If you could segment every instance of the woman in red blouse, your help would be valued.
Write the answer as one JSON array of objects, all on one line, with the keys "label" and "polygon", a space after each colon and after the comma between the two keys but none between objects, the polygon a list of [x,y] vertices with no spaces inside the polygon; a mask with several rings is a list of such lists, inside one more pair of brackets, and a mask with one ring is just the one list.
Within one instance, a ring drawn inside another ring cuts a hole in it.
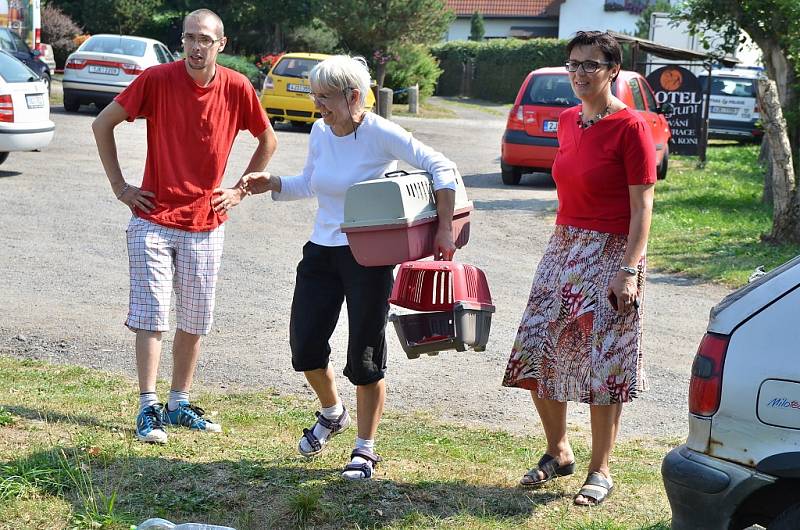
[{"label": "woman in red blouse", "polygon": [[608,462],[619,428],[622,406],[646,388],[641,361],[641,318],[645,268],[645,256],[656,178],[655,148],[645,121],[612,94],[612,85],[621,67],[621,50],[617,41],[605,32],[579,32],[566,48],[570,58],[566,64],[573,90],[582,103],[561,113],[558,126],[559,149],[553,167],[559,202],[554,233],[536,272],[528,302],[506,370],[503,385],[529,389],[547,437],[547,449],[536,467],[527,472],[519,483],[525,487],[537,487],[552,479],[574,473],[574,456],[567,434],[567,400],[590,404],[592,451],[587,478],[574,500],[575,504],[588,506],[602,503],[614,487]]}]

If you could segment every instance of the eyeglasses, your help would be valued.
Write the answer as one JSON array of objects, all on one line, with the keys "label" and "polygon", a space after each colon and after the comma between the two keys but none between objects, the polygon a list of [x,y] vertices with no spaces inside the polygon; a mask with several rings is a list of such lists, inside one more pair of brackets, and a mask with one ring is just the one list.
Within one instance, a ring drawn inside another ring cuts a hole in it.
[{"label": "eyeglasses", "polygon": [[225,37],[222,37],[215,39],[207,35],[203,35],[183,34],[181,38],[182,44],[191,46],[196,43],[202,48],[209,48],[214,44],[221,41]]},{"label": "eyeglasses", "polygon": [[613,64],[609,62],[601,62],[590,60],[582,61],[570,60],[565,62],[566,69],[570,72],[577,72],[580,67],[583,67],[584,73],[593,73],[597,72],[601,65],[606,66]]},{"label": "eyeglasses", "polygon": [[[336,93],[330,94],[322,94],[311,92],[308,94],[309,98],[322,104],[325,105],[339,94]],[[342,95],[346,97],[346,92],[353,89],[352,87],[348,87],[348,88],[342,91]]]}]

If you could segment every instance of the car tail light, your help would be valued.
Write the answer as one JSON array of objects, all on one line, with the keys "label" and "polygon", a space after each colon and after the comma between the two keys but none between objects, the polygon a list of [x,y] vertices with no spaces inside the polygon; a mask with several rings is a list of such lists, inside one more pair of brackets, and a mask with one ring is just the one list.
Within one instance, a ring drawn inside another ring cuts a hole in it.
[{"label": "car tail light", "polygon": [[524,121],[524,114],[522,105],[514,105],[511,110],[509,114],[506,128],[509,130],[525,130]]},{"label": "car tail light", "polygon": [[14,109],[13,105],[12,96],[8,94],[4,95],[0,95],[0,122],[14,122]]},{"label": "car tail light", "polygon": [[700,344],[692,366],[689,394],[689,407],[690,413],[700,416],[712,416],[718,410],[720,402],[724,362],[730,337],[706,332]]},{"label": "car tail light", "polygon": [[87,64],[87,60],[83,59],[71,58],[66,62],[65,68],[70,69],[78,69],[76,70],[83,69]]},{"label": "car tail light", "polygon": [[36,28],[34,34],[34,49],[38,49],[41,42],[41,28]]},{"label": "car tail light", "polygon": [[125,73],[129,75],[137,75],[141,74],[144,70],[140,65],[133,63],[119,63],[118,65],[123,71]]},{"label": "car tail light", "polygon": [[274,89],[274,82],[272,77],[268,75],[265,79],[263,85],[262,89],[265,90],[270,90]]}]

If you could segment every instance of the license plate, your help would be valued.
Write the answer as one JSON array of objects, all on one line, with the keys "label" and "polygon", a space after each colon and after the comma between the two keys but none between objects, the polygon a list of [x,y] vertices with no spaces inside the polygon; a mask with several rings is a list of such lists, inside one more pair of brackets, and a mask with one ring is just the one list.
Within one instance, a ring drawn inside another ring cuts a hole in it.
[{"label": "license plate", "polygon": [[739,109],[735,107],[715,106],[710,106],[710,112],[720,114],[725,114],[732,115],[737,114]]},{"label": "license plate", "polygon": [[554,120],[545,120],[543,123],[543,131],[546,132],[557,132],[558,126],[558,122]]},{"label": "license plate", "polygon": [[119,75],[119,68],[106,66],[90,65],[87,70],[91,73],[107,75]]},{"label": "license plate", "polygon": [[287,86],[287,90],[291,92],[310,93],[312,88],[308,85],[298,84],[289,83]]},{"label": "license plate", "polygon": [[44,106],[44,98],[42,94],[29,94],[25,96],[28,109],[41,108]]}]

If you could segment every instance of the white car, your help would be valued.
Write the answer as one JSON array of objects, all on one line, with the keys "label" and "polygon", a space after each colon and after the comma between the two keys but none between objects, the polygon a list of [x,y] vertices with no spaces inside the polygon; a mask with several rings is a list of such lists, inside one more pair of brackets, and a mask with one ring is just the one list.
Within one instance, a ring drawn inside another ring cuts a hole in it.
[{"label": "white car", "polygon": [[67,112],[77,112],[81,104],[94,103],[98,108],[102,108],[113,100],[115,96],[123,91],[138,75],[151,66],[171,62],[175,59],[165,45],[157,40],[133,36],[97,34],[90,37],[73,53],[69,56],[65,64],[63,81],[64,107]]},{"label": "white car", "polygon": [[41,80],[37,74],[20,61],[5,52],[0,51],[0,163],[4,162],[11,151],[30,151],[47,147],[53,138],[55,125],[49,118],[49,98],[46,84]]},{"label": "white car", "polygon": [[672,530],[723,530],[745,528],[758,524],[773,530],[795,530],[800,528],[800,260],[799,256],[734,292],[712,309],[709,324],[694,361],[689,392],[689,435],[686,443],[671,451],[662,462],[662,475],[672,511]]}]

